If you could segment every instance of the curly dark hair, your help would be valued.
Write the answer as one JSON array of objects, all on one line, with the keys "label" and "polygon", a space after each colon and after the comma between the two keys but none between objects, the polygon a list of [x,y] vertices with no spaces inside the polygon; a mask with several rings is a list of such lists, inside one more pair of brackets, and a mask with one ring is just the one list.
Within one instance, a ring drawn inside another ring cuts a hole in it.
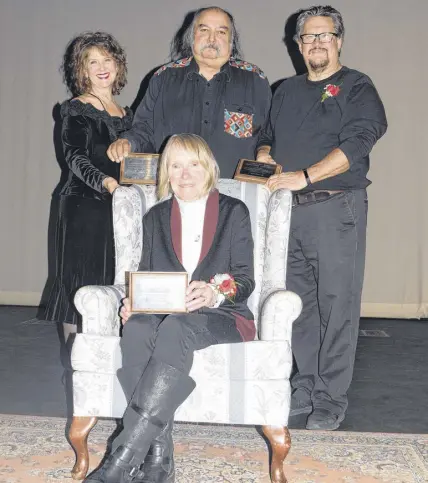
[{"label": "curly dark hair", "polygon": [[90,49],[95,47],[113,57],[118,67],[118,73],[113,85],[112,93],[115,95],[119,94],[127,82],[127,68],[126,55],[124,50],[118,42],[112,35],[105,32],[98,31],[96,32],[85,32],[72,39],[67,46],[61,67],[64,82],[72,95],[77,96],[89,91],[91,87],[90,81],[85,74],[86,64]]}]

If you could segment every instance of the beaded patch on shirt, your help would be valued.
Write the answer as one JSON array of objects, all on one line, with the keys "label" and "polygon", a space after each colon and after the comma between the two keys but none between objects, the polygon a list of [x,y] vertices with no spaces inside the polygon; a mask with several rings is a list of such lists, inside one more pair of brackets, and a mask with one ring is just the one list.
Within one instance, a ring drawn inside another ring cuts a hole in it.
[{"label": "beaded patch on shirt", "polygon": [[168,68],[179,68],[186,67],[191,64],[192,57],[188,57],[188,58],[179,59],[179,60],[168,63],[164,65],[157,70],[154,75],[158,75],[164,71]]},{"label": "beaded patch on shirt", "polygon": [[229,63],[232,67],[240,68],[241,69],[256,73],[263,79],[267,78],[266,77],[264,73],[259,67],[254,64],[250,63],[246,61],[230,58]]},{"label": "beaded patch on shirt", "polygon": [[224,130],[225,132],[238,138],[247,138],[252,137],[253,133],[253,114],[249,114],[231,111],[224,109]]}]

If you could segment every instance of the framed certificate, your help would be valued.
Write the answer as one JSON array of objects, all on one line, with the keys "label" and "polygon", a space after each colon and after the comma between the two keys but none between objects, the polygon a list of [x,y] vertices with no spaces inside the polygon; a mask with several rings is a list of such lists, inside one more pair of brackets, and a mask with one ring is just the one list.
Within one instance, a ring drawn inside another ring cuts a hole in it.
[{"label": "framed certificate", "polygon": [[261,162],[253,160],[245,159],[241,159],[238,164],[234,177],[234,179],[242,181],[263,184],[265,184],[269,177],[275,174],[280,174],[282,171],[282,166],[277,164],[273,164]]},{"label": "framed certificate", "polygon": [[131,272],[129,276],[129,296],[131,307],[131,311],[135,313],[154,313],[159,314],[182,313],[186,313],[187,311],[185,302],[186,292],[188,285],[188,276],[187,272]]},{"label": "framed certificate", "polygon": [[157,172],[159,160],[159,154],[139,153],[131,153],[121,162],[120,171],[120,184],[156,184]]}]

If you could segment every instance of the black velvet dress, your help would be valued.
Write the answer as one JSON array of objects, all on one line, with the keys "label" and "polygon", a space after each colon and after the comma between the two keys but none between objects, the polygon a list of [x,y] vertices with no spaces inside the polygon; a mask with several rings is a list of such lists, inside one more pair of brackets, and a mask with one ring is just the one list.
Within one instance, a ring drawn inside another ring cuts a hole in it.
[{"label": "black velvet dress", "polygon": [[87,285],[108,285],[114,282],[114,247],[112,217],[112,197],[102,184],[105,177],[112,177],[118,180],[120,165],[109,160],[106,154],[109,145],[116,140],[121,132],[130,129],[132,122],[132,112],[126,107],[126,115],[122,118],[109,115],[107,111],[100,111],[90,104],[85,104],[77,100],[63,102],[61,108],[62,124],[62,141],[65,159],[70,170],[67,180],[59,194],[59,215],[57,220],[55,245],[56,255],[56,276],[46,308],[45,319],[60,322],[76,324],[80,319],[72,301],[78,288]]}]

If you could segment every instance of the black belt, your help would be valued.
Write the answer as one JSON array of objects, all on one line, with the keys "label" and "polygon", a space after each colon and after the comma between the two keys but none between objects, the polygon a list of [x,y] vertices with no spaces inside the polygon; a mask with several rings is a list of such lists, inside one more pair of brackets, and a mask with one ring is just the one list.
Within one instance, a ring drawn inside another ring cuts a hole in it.
[{"label": "black belt", "polygon": [[308,192],[301,193],[297,192],[293,193],[292,198],[292,207],[299,205],[310,203],[315,203],[327,200],[332,196],[342,191],[338,191],[316,190]]}]

